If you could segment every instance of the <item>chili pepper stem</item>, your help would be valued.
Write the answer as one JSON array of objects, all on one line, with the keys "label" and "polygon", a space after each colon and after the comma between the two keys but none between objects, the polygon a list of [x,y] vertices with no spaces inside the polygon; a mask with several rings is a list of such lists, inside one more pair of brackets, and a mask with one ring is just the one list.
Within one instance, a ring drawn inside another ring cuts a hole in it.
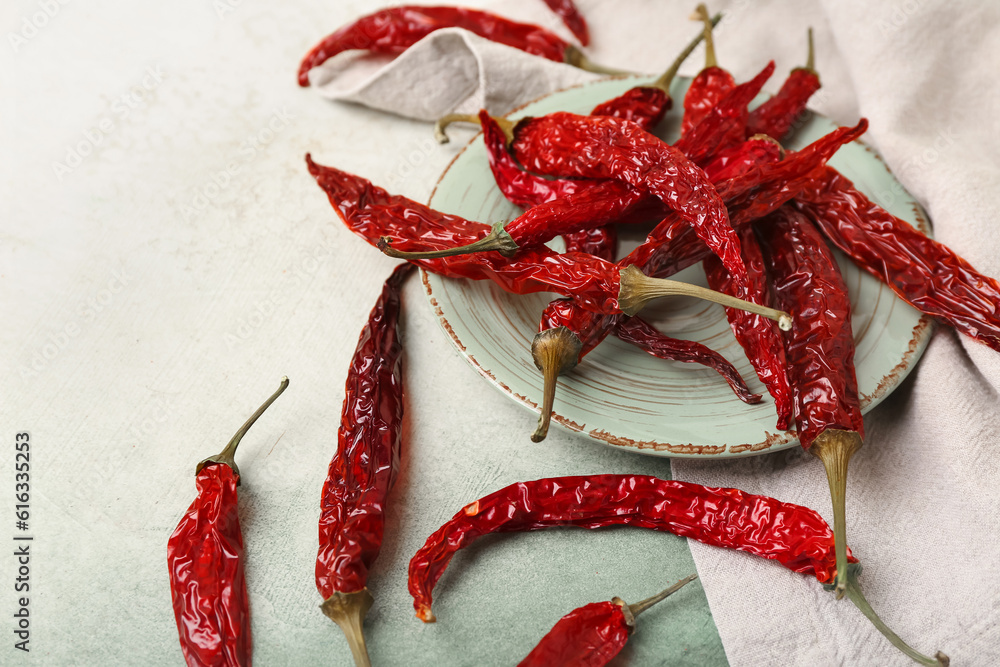
[{"label": "chili pepper stem", "polygon": [[[435,123],[434,132],[435,139],[441,144],[446,144],[450,142],[450,139],[445,131],[448,126],[455,122],[465,122],[480,125],[480,120],[478,114],[456,114],[454,113],[443,116]],[[505,136],[508,146],[513,142],[513,132],[516,122],[500,117],[493,117],[494,122],[496,122]]]},{"label": "chili pepper stem", "polygon": [[211,463],[230,465],[236,476],[238,486],[240,475],[239,470],[234,460],[235,452],[243,437],[262,414],[283,392],[290,382],[286,376],[281,379],[279,388],[263,403],[239,429],[233,436],[225,448],[217,455],[204,459],[196,465],[196,475],[207,465]]},{"label": "chili pepper stem", "polygon": [[[668,69],[651,85],[651,87],[658,88],[668,93],[670,86],[680,67],[704,38],[706,32],[702,31],[692,40],[678,56]],[[717,25],[722,18],[722,13],[718,13],[710,19],[712,27]]]},{"label": "chili pepper stem", "polygon": [[634,626],[634,618],[679,590],[692,581],[698,578],[697,574],[692,574],[680,580],[673,585],[657,594],[633,604],[625,604],[621,599],[616,597],[612,601],[622,605],[627,622],[630,627]]},{"label": "chili pepper stem", "polygon": [[808,50],[807,60],[804,68],[816,74],[815,65],[815,55],[814,46],[813,29],[810,27],[807,32]]},{"label": "chili pepper stem", "polygon": [[381,237],[377,244],[378,249],[388,256],[405,260],[426,259],[431,259],[489,251],[496,251],[505,257],[511,257],[515,255],[519,247],[509,233],[504,230],[505,222],[498,222],[493,225],[491,231],[486,237],[470,244],[436,251],[414,252],[406,252],[392,249],[390,237]]},{"label": "chili pepper stem", "polygon": [[691,17],[692,20],[699,20],[704,23],[703,36],[706,47],[705,64],[704,68],[717,67],[717,61],[714,47],[713,32],[713,28],[715,24],[709,17],[708,10],[704,3],[700,3]]},{"label": "chili pepper stem", "polygon": [[826,470],[833,506],[834,520],[834,533],[837,568],[835,591],[837,599],[841,599],[846,591],[848,576],[846,529],[846,512],[845,507],[847,472],[850,459],[863,443],[858,432],[833,429],[827,429],[818,435],[810,448],[810,452],[820,459]]},{"label": "chili pepper stem", "polygon": [[349,593],[336,592],[323,602],[320,607],[325,615],[339,625],[348,642],[357,667],[372,667],[362,629],[364,619],[374,601],[366,587],[361,590]]},{"label": "chili pepper stem", "polygon": [[792,321],[788,313],[756,304],[705,288],[672,280],[650,278],[633,265],[620,270],[620,289],[618,297],[618,305],[620,310],[627,315],[632,316],[639,312],[650,300],[665,296],[690,296],[714,302],[724,306],[741,309],[777,321],[780,328],[784,331],[790,330]]},{"label": "chili pepper stem", "polygon": [[[857,579],[863,569],[859,563],[848,564],[847,575],[846,595],[851,601],[873,624],[892,644],[909,657],[920,664],[932,666],[948,667],[950,660],[947,655],[939,651],[932,657],[927,656],[913,649],[882,621],[872,608],[862,593]],[[828,590],[833,589],[833,584],[823,586]]]},{"label": "chili pepper stem", "polygon": [[603,74],[611,76],[625,76],[632,75],[635,73],[611,68],[595,63],[588,58],[580,49],[573,45],[568,45],[564,53],[564,61],[565,63],[592,73]]},{"label": "chili pepper stem", "polygon": [[569,371],[577,365],[582,347],[582,342],[576,334],[565,326],[543,330],[534,336],[531,348],[532,356],[536,366],[543,374],[543,400],[537,428],[530,438],[537,443],[545,439],[549,427],[558,376]]}]

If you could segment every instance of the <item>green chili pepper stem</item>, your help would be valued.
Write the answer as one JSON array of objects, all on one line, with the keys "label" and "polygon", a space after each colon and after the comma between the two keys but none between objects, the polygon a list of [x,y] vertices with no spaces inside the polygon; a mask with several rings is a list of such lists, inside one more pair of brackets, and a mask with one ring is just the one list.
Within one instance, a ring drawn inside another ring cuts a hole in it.
[{"label": "green chili pepper stem", "polygon": [[809,27],[807,32],[808,50],[808,54],[805,68],[811,71],[815,72],[815,61],[814,44],[813,31],[812,27]]},{"label": "green chili pepper stem", "polygon": [[835,429],[827,429],[818,435],[808,450],[819,458],[825,467],[832,501],[834,517],[834,534],[837,565],[837,575],[834,589],[837,599],[841,599],[846,591],[848,571],[846,529],[846,485],[849,460],[863,443],[859,434],[855,432]]},{"label": "green chili pepper stem", "polygon": [[595,63],[588,58],[580,49],[573,45],[568,45],[564,52],[564,61],[565,63],[586,71],[594,73],[612,76],[625,76],[634,75],[635,73],[623,70],[611,68]]},{"label": "green chili pepper stem", "polygon": [[534,442],[540,442],[546,438],[550,422],[558,376],[571,370],[577,365],[582,347],[582,342],[576,334],[565,326],[542,331],[535,335],[530,349],[536,366],[543,374],[543,399],[537,427],[530,439]]},{"label": "green chili pepper stem", "polygon": [[235,452],[243,437],[262,414],[287,387],[289,383],[288,377],[282,377],[279,388],[263,403],[233,436],[225,448],[218,455],[207,458],[198,463],[196,467],[196,475],[207,465],[211,463],[224,464],[232,468],[239,482],[240,472],[234,460]]},{"label": "green chili pepper stem", "polygon": [[[939,651],[932,657],[927,656],[913,649],[882,621],[874,611],[861,591],[859,583],[857,579],[862,570],[861,564],[853,563],[847,567],[847,575],[846,594],[848,598],[873,624],[893,645],[906,655],[918,663],[929,666],[948,667],[950,660],[947,655]],[[832,590],[834,585],[824,585],[827,590]]]},{"label": "green chili pepper stem", "polygon": [[692,581],[698,578],[697,574],[693,574],[680,580],[673,585],[661,592],[655,595],[636,603],[625,606],[633,618],[635,617],[679,590]]},{"label": "green chili pepper stem", "polygon": [[[449,114],[440,118],[435,124],[434,131],[435,139],[441,144],[449,143],[450,139],[445,131],[448,126],[455,122],[465,122],[480,125],[480,120],[478,114]],[[491,117],[498,125],[505,136],[508,146],[513,142],[513,132],[516,122],[500,117]]]},{"label": "green chili pepper stem", "polygon": [[377,244],[377,248],[387,256],[406,260],[431,259],[489,251],[496,251],[505,257],[513,257],[520,247],[504,229],[505,222],[498,222],[493,225],[490,233],[482,239],[466,245],[435,251],[413,252],[398,251],[391,247],[391,239],[387,237],[381,237]]},{"label": "green chili pepper stem", "polygon": [[336,592],[319,606],[324,614],[339,625],[347,640],[354,658],[356,667],[371,667],[371,663],[368,653],[363,631],[363,621],[374,601],[366,587],[358,591],[347,593]]},{"label": "green chili pepper stem", "polygon": [[695,13],[690,17],[694,20],[699,20],[704,23],[703,34],[706,47],[705,62],[704,70],[713,67],[717,67],[717,61],[714,47],[713,32],[714,23],[710,20],[706,4],[700,3],[696,8]]},{"label": "green chili pepper stem", "polygon": [[690,296],[710,301],[721,305],[741,309],[777,321],[780,329],[787,331],[791,329],[792,320],[790,315],[782,311],[763,306],[702,287],[672,280],[651,278],[645,275],[633,265],[620,269],[620,289],[618,297],[618,305],[620,310],[627,315],[632,316],[639,312],[650,300],[664,296]]},{"label": "green chili pepper stem", "polygon": [[[658,88],[669,94],[670,86],[680,67],[704,38],[705,34],[704,29],[692,40],[678,56],[672,64],[650,87]],[[723,14],[718,12],[711,20],[711,25],[715,26],[721,21]]]}]

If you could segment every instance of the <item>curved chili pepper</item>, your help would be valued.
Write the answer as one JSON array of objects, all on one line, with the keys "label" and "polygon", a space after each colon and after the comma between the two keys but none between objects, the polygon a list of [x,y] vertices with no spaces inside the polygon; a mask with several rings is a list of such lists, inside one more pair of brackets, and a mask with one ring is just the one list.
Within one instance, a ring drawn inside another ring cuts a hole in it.
[{"label": "curved chili pepper", "polygon": [[[619,266],[583,253],[557,253],[542,245],[522,250],[515,259],[508,259],[492,252],[412,261],[427,269],[444,276],[477,279],[490,279],[511,293],[525,294],[541,291],[549,291],[571,296],[584,307],[608,314],[620,313],[619,302],[635,300],[628,288],[622,289]],[[378,245],[386,232],[398,236],[404,230],[425,245],[437,245],[443,237],[458,238],[467,230],[486,226],[442,213],[401,196],[392,196],[364,179],[333,168],[316,165],[307,154],[309,169],[348,227],[374,245]],[[700,287],[672,281],[661,281],[659,296],[688,295],[737,307],[745,307],[775,319],[788,318],[785,314]],[[403,245],[411,242],[404,238]]]},{"label": "curved chili pepper", "polygon": [[512,484],[467,505],[428,538],[409,563],[409,588],[418,618],[429,623],[436,619],[431,611],[432,591],[455,553],[484,535],[507,532],[522,532],[569,525],[591,529],[609,526],[634,526],[676,534],[712,545],[740,550],[776,561],[792,571],[815,575],[821,583],[834,579],[836,562],[832,532],[819,514],[808,508],[746,493],[736,489],[722,489],[640,475],[608,474],[549,478]]},{"label": "curved chili pepper", "polygon": [[690,575],[658,594],[629,606],[618,596],[607,602],[592,603],[574,610],[561,618],[517,667],[576,667],[580,665],[591,667],[601,667],[613,659],[624,647],[635,626],[635,617],[671,595],[695,579],[698,575]]},{"label": "curved chili pepper", "polygon": [[356,664],[360,667],[371,665],[362,629],[364,618],[374,601],[367,587],[368,573],[382,546],[387,499],[399,470],[403,408],[403,390],[401,360],[402,347],[399,341],[400,287],[414,266],[403,264],[396,267],[388,279],[361,332],[348,375],[336,453],[331,461],[322,494],[319,524],[319,547],[315,569],[316,586],[324,601],[320,609],[340,626],[348,641]]},{"label": "curved chili pepper", "polygon": [[718,66],[714,46],[712,26],[705,4],[699,4],[693,17],[704,22],[704,38],[706,47],[705,66],[691,82],[684,98],[684,114],[682,119],[681,132],[682,137],[688,134],[720,101],[736,85],[735,80],[731,74]]},{"label": "curved chili pepper", "polygon": [[606,225],[597,228],[568,233],[563,235],[566,246],[566,252],[577,252],[589,254],[614,263],[617,249],[617,227],[613,225]]},{"label": "curved chili pepper", "polygon": [[487,39],[557,62],[569,64],[591,72],[610,74],[623,74],[624,72],[602,67],[589,61],[581,51],[553,33],[535,25],[516,22],[485,11],[449,6],[398,6],[384,9],[360,18],[327,36],[304,57],[300,65],[298,75],[299,86],[309,87],[308,71],[342,52],[360,49],[374,53],[399,54],[435,30],[452,27],[462,28]]},{"label": "curved chili pepper", "polygon": [[572,0],[543,0],[548,7],[557,15],[561,18],[566,26],[580,42],[581,46],[588,46],[590,40],[588,27],[585,20]]},{"label": "curved chili pepper", "polygon": [[637,346],[652,355],[663,359],[700,364],[716,370],[726,381],[740,400],[749,404],[759,403],[763,398],[759,395],[751,392],[735,367],[719,353],[696,341],[675,339],[665,336],[646,321],[638,317],[620,319],[615,325],[614,332],[619,339]]},{"label": "curved chili pepper", "polygon": [[[792,398],[786,368],[786,361],[781,335],[775,323],[765,318],[760,318],[735,309],[726,308],[726,314],[735,337],[747,355],[758,375],[774,399],[778,417],[777,429],[787,430],[792,416]],[[748,269],[750,299],[762,305],[773,306],[768,287],[761,251],[751,228],[747,227],[739,231],[744,260]],[[710,288],[725,293],[733,294],[735,290],[725,269],[713,254],[706,257],[703,264]]]},{"label": "curved chili pepper", "polygon": [[806,104],[813,94],[821,87],[820,78],[814,67],[814,49],[812,28],[808,29],[808,55],[806,65],[793,69],[777,94],[770,98],[750,113],[747,123],[747,136],[758,134],[765,134],[779,140],[785,136],[806,109]]},{"label": "curved chili pepper", "polygon": [[945,322],[964,334],[1000,352],[1000,282],[979,272],[948,247],[929,238],[875,204],[856,188],[851,181],[828,166],[820,177],[796,199],[796,205],[814,221],[829,240],[852,259],[855,264],[888,285],[896,295],[922,312]]},{"label": "curved chili pepper", "polygon": [[847,560],[845,504],[847,470],[850,457],[863,445],[864,425],[861,413],[854,363],[855,350],[850,319],[851,307],[847,289],[833,255],[819,232],[806,216],[786,205],[755,225],[778,302],[793,310],[797,318],[786,340],[788,371],[794,396],[797,428],[802,446],[820,459],[826,470],[833,503],[837,566],[837,578],[829,583],[839,599],[846,593],[890,641],[912,658],[926,665],[947,664],[947,656],[931,658],[914,651],[882,623],[866,603],[855,599]]},{"label": "curved chili pepper", "polygon": [[168,540],[167,559],[173,605],[181,646],[186,663],[192,667],[224,665],[250,665],[252,650],[248,599],[245,580],[244,547],[238,512],[237,487],[240,483],[240,474],[233,457],[242,438],[253,424],[288,385],[288,378],[282,378],[279,389],[243,424],[220,454],[201,461],[196,468],[197,495]]}]

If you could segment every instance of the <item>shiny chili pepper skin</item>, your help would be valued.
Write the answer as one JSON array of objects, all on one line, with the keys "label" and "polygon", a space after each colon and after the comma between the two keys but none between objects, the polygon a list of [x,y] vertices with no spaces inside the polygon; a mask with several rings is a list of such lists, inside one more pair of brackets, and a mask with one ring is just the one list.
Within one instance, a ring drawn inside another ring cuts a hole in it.
[{"label": "shiny chili pepper skin", "polygon": [[376,53],[398,54],[432,32],[443,28],[454,27],[465,29],[487,39],[557,62],[564,62],[569,44],[553,33],[535,25],[520,23],[483,11],[449,6],[398,6],[384,9],[360,18],[327,36],[308,53],[301,62],[298,74],[299,86],[309,86],[308,71],[340,53],[349,50],[361,49]]},{"label": "shiny chili pepper skin", "polygon": [[797,198],[796,206],[816,223],[827,239],[852,259],[855,264],[888,285],[899,297],[919,310],[949,324],[966,335],[1000,352],[1000,283],[995,279],[978,272],[966,261],[946,246],[929,238],[872,202],[845,177],[829,166],[818,179]]},{"label": "shiny chili pepper skin", "polygon": [[[787,375],[783,338],[775,322],[751,313],[731,308],[725,308],[726,314],[734,334],[760,378],[774,399],[778,417],[777,429],[787,430],[792,416],[792,397]],[[773,307],[761,252],[752,229],[747,227],[740,230],[741,247],[749,278],[749,299],[762,305]],[[734,288],[725,269],[714,255],[709,255],[703,262],[710,289],[732,294]]]},{"label": "shiny chili pepper skin", "polygon": [[413,268],[411,264],[400,264],[385,282],[383,289],[361,332],[348,375],[336,453],[331,461],[322,494],[319,524],[319,547],[315,570],[316,585],[324,601],[335,592],[353,592],[365,588],[370,568],[381,548],[388,495],[398,474],[401,445],[401,431],[403,415],[402,346],[399,339],[400,289],[403,281]]},{"label": "shiny chili pepper skin", "polygon": [[746,135],[764,134],[779,140],[785,137],[805,111],[807,102],[821,86],[819,76],[810,68],[796,68],[791,72],[778,93],[750,112],[747,124]]},{"label": "shiny chili pepper skin", "polygon": [[759,395],[751,392],[735,367],[719,353],[696,341],[676,339],[664,335],[647,322],[638,317],[619,319],[613,331],[619,339],[637,346],[652,355],[667,360],[701,364],[717,371],[727,382],[740,400],[749,404],[759,403],[763,398]]},{"label": "shiny chili pepper skin", "polygon": [[605,665],[621,651],[627,642],[631,629],[625,615],[623,606],[612,601],[587,604],[562,617],[525,659],[518,663],[518,667],[572,667],[577,666],[598,667]]},{"label": "shiny chili pepper skin", "polygon": [[582,46],[588,46],[590,40],[588,27],[585,20],[572,0],[544,0],[545,4],[557,15],[561,18],[567,27],[579,41]]},{"label": "shiny chili pepper skin", "polygon": [[[606,313],[618,313],[617,298],[620,288],[617,265],[593,256],[581,253],[557,253],[543,246],[533,246],[520,251],[515,259],[507,259],[495,251],[432,259],[413,260],[421,267],[444,276],[477,280],[490,279],[509,292],[519,294],[547,291],[572,296],[585,308]],[[439,212],[404,197],[393,195],[361,178],[333,168],[316,164],[307,155],[307,166],[349,229],[375,246],[385,234],[401,240],[396,247],[401,250],[444,249],[473,242],[484,236],[489,229],[486,225]]]},{"label": "shiny chili pepper skin", "polygon": [[854,362],[855,348],[850,318],[851,306],[847,289],[833,255],[819,231],[802,213],[787,205],[756,224],[757,231],[777,301],[793,315],[793,327],[786,337],[788,372],[794,397],[797,429],[801,445],[807,450],[822,432],[831,429],[855,432],[863,436],[863,425]]},{"label": "shiny chili pepper skin", "polygon": [[168,561],[174,610],[183,653],[187,664],[193,666],[250,665],[252,644],[250,629],[249,604],[245,580],[243,539],[237,509],[237,491],[238,475],[229,465],[216,464],[203,467],[196,476],[197,495],[168,541]]},{"label": "shiny chili pepper skin", "polygon": [[613,225],[606,225],[602,227],[569,233],[563,235],[566,245],[566,252],[576,252],[589,254],[610,262],[615,262],[617,247],[617,227]]},{"label": "shiny chili pepper skin", "polygon": [[589,529],[626,525],[673,533],[712,545],[744,551],[777,561],[792,571],[814,575],[823,583],[834,576],[835,560],[832,531],[820,515],[811,509],[732,489],[710,488],[695,484],[640,475],[600,475],[550,478],[512,484],[467,505],[428,538],[409,563],[409,586],[418,618],[430,623],[435,619],[431,611],[432,591],[456,552],[484,535],[507,532],[521,532],[561,526],[575,526]]},{"label": "shiny chili pepper skin", "polygon": [[703,172],[679,151],[646,132],[634,123],[606,117],[588,117],[565,113],[555,113],[523,121],[517,125],[517,139],[513,145],[515,158],[528,169],[542,174],[596,178],[613,178],[624,181],[638,189],[647,189],[694,227],[699,237],[719,256],[738,284],[745,284],[746,277],[737,239],[724,204]]},{"label": "shiny chili pepper skin", "polygon": [[617,97],[597,105],[589,115],[614,117],[634,122],[649,131],[659,123],[672,105],[672,100],[666,91],[660,88],[651,86],[636,86]]},{"label": "shiny chili pepper skin", "polygon": [[715,108],[719,103],[736,85],[734,77],[728,71],[716,66],[703,68],[692,80],[685,94],[683,105],[684,111],[681,128],[681,135],[685,136]]}]

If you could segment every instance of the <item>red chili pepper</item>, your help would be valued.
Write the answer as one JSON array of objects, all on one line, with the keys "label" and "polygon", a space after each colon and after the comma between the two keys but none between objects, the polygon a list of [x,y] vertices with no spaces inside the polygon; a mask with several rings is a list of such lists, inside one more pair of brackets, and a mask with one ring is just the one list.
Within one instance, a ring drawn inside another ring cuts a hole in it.
[{"label": "red chili pepper", "polygon": [[806,109],[806,104],[811,97],[821,86],[819,75],[814,68],[814,49],[812,28],[808,32],[808,55],[806,65],[792,70],[779,92],[749,114],[747,125],[747,135],[764,134],[780,140],[787,134]]},{"label": "red chili pepper", "polygon": [[587,23],[572,0],[544,0],[545,4],[556,14],[562,19],[564,23],[584,47],[589,45],[590,38]]},{"label": "red chili pepper", "polygon": [[167,559],[173,605],[182,650],[187,664],[193,667],[224,665],[250,665],[252,650],[248,599],[245,580],[243,539],[238,514],[237,487],[240,483],[240,474],[233,457],[242,438],[253,424],[288,385],[288,378],[283,378],[279,388],[240,428],[220,454],[203,460],[196,467],[197,496],[168,540]]},{"label": "red chili pepper", "polygon": [[833,579],[836,563],[832,531],[820,515],[811,509],[732,489],[710,488],[695,484],[640,475],[600,475],[550,478],[512,484],[467,505],[428,538],[409,563],[409,588],[418,618],[430,623],[436,619],[431,611],[432,591],[455,553],[484,535],[507,532],[523,532],[561,526],[574,526],[591,529],[609,526],[635,526],[688,537],[712,545],[736,549],[777,561],[794,572],[815,575],[821,583]]},{"label": "red chili pepper", "polygon": [[620,319],[615,326],[614,333],[619,339],[637,346],[652,355],[663,359],[700,364],[716,370],[727,382],[741,401],[750,404],[760,403],[762,396],[751,392],[734,366],[719,353],[696,341],[675,339],[665,336],[646,321],[638,317]]},{"label": "red chili pepper", "polygon": [[658,594],[629,606],[618,596],[607,602],[592,603],[574,610],[561,618],[517,667],[576,667],[582,665],[590,667],[601,667],[611,661],[624,647],[635,626],[635,617],[674,593],[691,581],[698,575],[690,575]]},{"label": "red chili pepper", "polygon": [[[833,500],[835,533],[839,547],[846,546],[845,500],[847,468],[850,457],[861,447],[864,430],[854,364],[855,347],[850,319],[851,307],[847,289],[833,256],[816,227],[792,207],[783,207],[758,224],[757,228],[769,273],[778,302],[796,313],[796,319],[786,339],[788,370],[795,406],[796,425],[801,445],[819,458],[826,468]],[[837,582],[839,598],[846,585],[846,560],[839,552],[841,575]]]},{"label": "red chili pepper", "polygon": [[400,6],[384,9],[358,19],[326,37],[305,56],[300,65],[298,79],[300,86],[309,86],[308,72],[341,52],[360,49],[374,53],[399,54],[435,30],[452,27],[462,28],[490,40],[557,62],[570,64],[585,70],[600,73],[619,74],[623,72],[602,67],[589,61],[580,50],[551,32],[535,25],[516,22],[485,11],[449,6]]},{"label": "red chili pepper", "polygon": [[617,250],[617,227],[613,225],[607,225],[602,227],[563,234],[566,245],[566,252],[576,252],[589,254],[610,262],[614,262]]},{"label": "red chili pepper", "polygon": [[796,205],[816,223],[827,238],[859,266],[885,283],[902,299],[921,311],[941,320],[974,339],[1000,352],[1000,282],[979,272],[966,261],[946,246],[929,238],[875,204],[853,186],[850,180],[828,167],[816,181],[799,196]]},{"label": "red chili pepper", "polygon": [[361,332],[348,375],[336,453],[331,461],[322,494],[319,524],[319,546],[315,570],[316,586],[324,601],[320,609],[344,631],[357,666],[371,665],[362,629],[364,618],[374,601],[367,587],[369,571],[382,545],[388,495],[395,481],[399,468],[403,411],[403,389],[398,321],[400,312],[400,287],[414,266],[403,264],[396,267],[388,279]]},{"label": "red chili pepper", "polygon": [[[786,370],[786,362],[782,338],[775,322],[734,309],[726,308],[726,314],[735,337],[747,355],[758,375],[774,399],[778,417],[777,429],[787,430],[792,416],[792,397]],[[773,306],[767,283],[762,255],[752,229],[748,227],[739,231],[744,260],[748,269],[750,299],[762,305]],[[735,294],[735,288],[723,266],[713,254],[704,259],[704,267],[710,288],[724,293]]]},{"label": "red chili pepper", "polygon": [[720,101],[736,85],[733,76],[725,70],[717,66],[712,29],[713,25],[709,19],[707,9],[704,4],[699,4],[693,17],[704,21],[704,36],[706,48],[705,66],[692,81],[685,95],[684,104],[684,112],[681,128],[682,137],[688,134]]}]

